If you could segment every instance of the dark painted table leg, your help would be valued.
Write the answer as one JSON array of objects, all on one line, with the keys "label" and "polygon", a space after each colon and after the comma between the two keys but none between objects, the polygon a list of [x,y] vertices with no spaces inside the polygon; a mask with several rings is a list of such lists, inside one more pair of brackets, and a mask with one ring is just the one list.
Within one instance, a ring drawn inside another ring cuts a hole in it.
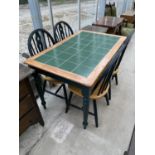
[{"label": "dark painted table leg", "polygon": [[40,114],[39,118],[39,122],[43,127],[44,125],[45,124],[40,111],[37,105],[36,107],[36,111],[37,109],[39,116]]},{"label": "dark painted table leg", "polygon": [[66,88],[64,83],[63,86],[64,95],[65,99],[66,107],[65,113],[69,112],[68,111],[69,106],[67,93]]},{"label": "dark painted table leg", "polygon": [[117,35],[121,35],[122,24],[121,26],[120,24],[119,29],[119,34]]},{"label": "dark painted table leg", "polygon": [[89,88],[82,88],[82,93],[84,97],[83,98],[83,127],[85,130],[88,124],[88,119],[89,105]]},{"label": "dark painted table leg", "polygon": [[44,95],[43,90],[41,76],[36,72],[35,71],[34,75],[36,87],[41,100],[41,104],[43,105],[44,109],[46,109],[46,103],[44,99]]}]

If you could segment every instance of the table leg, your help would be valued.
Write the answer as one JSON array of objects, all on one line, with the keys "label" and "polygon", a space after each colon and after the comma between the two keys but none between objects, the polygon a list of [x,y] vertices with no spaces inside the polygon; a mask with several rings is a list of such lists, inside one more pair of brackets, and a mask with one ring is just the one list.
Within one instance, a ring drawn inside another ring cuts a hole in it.
[{"label": "table leg", "polygon": [[119,29],[119,34],[117,35],[121,35],[122,24],[121,26],[120,24]]},{"label": "table leg", "polygon": [[36,72],[33,74],[35,80],[35,84],[39,95],[41,100],[41,104],[43,105],[44,109],[46,109],[46,103],[44,99],[44,94],[42,84],[41,76]]},{"label": "table leg", "polygon": [[88,119],[89,105],[89,88],[82,88],[83,100],[83,127],[85,130],[88,124]]}]

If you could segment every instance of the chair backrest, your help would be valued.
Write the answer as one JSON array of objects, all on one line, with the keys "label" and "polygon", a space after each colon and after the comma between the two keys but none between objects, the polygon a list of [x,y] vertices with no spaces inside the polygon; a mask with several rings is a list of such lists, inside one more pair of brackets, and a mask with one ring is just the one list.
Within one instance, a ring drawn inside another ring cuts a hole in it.
[{"label": "chair backrest", "polygon": [[37,29],[31,32],[30,36],[29,34],[28,43],[28,49],[31,56],[32,56],[46,49],[56,43],[55,42],[55,41],[48,31],[47,31],[44,29],[40,29],[42,28],[38,29]]},{"label": "chair backrest", "polygon": [[123,50],[121,52],[116,65],[115,68],[115,70],[117,70],[121,62],[127,47],[132,35],[132,33],[130,33],[127,37],[127,38],[123,44],[122,47],[123,45]]},{"label": "chair backrest", "polygon": [[106,90],[107,87],[111,79],[113,71],[114,71],[115,67],[121,52],[122,52],[123,49],[124,51],[124,46],[121,46],[121,47],[118,51],[113,57],[109,63],[108,63],[106,68],[105,69],[103,73],[99,79],[96,83],[94,87],[93,88],[91,93],[92,93],[98,89],[97,92],[98,90],[97,95],[98,95],[102,94],[104,90]]},{"label": "chair backrest", "polygon": [[54,35],[56,42],[58,42],[73,34],[74,33],[70,25],[64,21],[61,21],[57,23],[54,27]]}]

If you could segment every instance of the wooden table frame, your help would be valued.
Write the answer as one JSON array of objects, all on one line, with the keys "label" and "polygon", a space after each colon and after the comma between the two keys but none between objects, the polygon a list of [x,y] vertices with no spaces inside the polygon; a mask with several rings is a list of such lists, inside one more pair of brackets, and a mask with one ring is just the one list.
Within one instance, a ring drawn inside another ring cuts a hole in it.
[{"label": "wooden table frame", "polygon": [[[90,74],[87,78],[73,73],[69,72],[53,66],[48,66],[47,64],[43,64],[36,61],[35,60],[36,58],[53,49],[57,47],[62,44],[68,40],[81,32],[89,32],[91,31],[82,30],[78,32],[62,41],[56,44],[52,47],[47,49],[36,55],[26,60],[25,63],[36,70],[35,78],[37,81],[37,86],[39,93],[41,97],[42,103],[46,109],[46,103],[44,99],[42,89],[40,86],[41,81],[39,76],[37,75],[42,74],[49,76],[65,83],[73,85],[81,89],[83,96],[83,126],[85,130],[88,124],[88,119],[89,101],[90,91],[92,87],[95,83],[100,75],[103,73],[104,69],[108,63],[112,58],[117,51],[123,43],[127,37],[119,36],[120,38],[110,51],[106,54],[100,62]],[[114,35],[95,32],[90,32],[93,33],[112,36]]]}]

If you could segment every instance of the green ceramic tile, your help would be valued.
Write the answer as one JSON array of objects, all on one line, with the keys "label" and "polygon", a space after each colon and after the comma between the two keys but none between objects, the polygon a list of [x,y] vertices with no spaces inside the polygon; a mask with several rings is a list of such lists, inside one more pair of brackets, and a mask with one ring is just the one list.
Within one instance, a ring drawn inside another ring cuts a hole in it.
[{"label": "green ceramic tile", "polygon": [[80,65],[80,66],[76,68],[73,72],[77,74],[81,75],[85,77],[88,77],[91,72],[92,72],[93,68],[84,66],[82,65]]},{"label": "green ceramic tile", "polygon": [[80,42],[81,43],[76,43],[72,45],[72,48],[76,48],[74,49],[79,48],[81,49],[85,47],[86,45]]},{"label": "green ceramic tile", "polygon": [[69,40],[65,42],[64,42],[63,46],[66,47],[71,47],[75,42],[70,41],[73,39],[71,39]]},{"label": "green ceramic tile", "polygon": [[108,43],[102,42],[99,47],[104,47],[108,48],[108,49],[113,47],[115,44],[116,43],[106,42]]},{"label": "green ceramic tile", "polygon": [[99,45],[100,44],[92,43],[90,45],[89,43],[89,48],[94,49],[96,49]]},{"label": "green ceramic tile", "polygon": [[94,51],[97,53],[102,55],[102,56],[106,55],[109,50],[110,49],[104,48],[98,48]]},{"label": "green ceramic tile", "polygon": [[62,64],[58,67],[60,67],[62,69],[72,72],[72,70],[78,65],[70,62],[66,62]]},{"label": "green ceramic tile", "polygon": [[115,38],[114,36],[108,36],[106,34],[104,38],[108,39]]},{"label": "green ceramic tile", "polygon": [[88,39],[86,39],[82,40],[82,44],[87,45],[90,43],[89,37]]},{"label": "green ceramic tile", "polygon": [[111,49],[113,47],[113,43],[111,46],[111,44],[107,44],[104,43],[100,44],[100,48],[104,48]]},{"label": "green ceramic tile", "polygon": [[86,59],[84,58],[86,57],[82,57],[78,55],[76,55],[69,58],[71,59],[68,59],[68,62],[70,62],[74,63],[79,64]]},{"label": "green ceramic tile", "polygon": [[77,54],[81,57],[87,58],[91,53],[90,52],[85,50],[82,50]]},{"label": "green ceramic tile", "polygon": [[64,60],[67,60],[70,56],[70,54],[64,53],[65,52],[61,53],[57,56],[60,56],[58,57]]},{"label": "green ceramic tile", "polygon": [[88,59],[92,59],[97,61],[100,62],[100,60],[104,57],[100,54],[97,53],[93,54],[92,54],[88,56]]},{"label": "green ceramic tile", "polygon": [[113,47],[109,48],[106,47],[102,46],[104,47],[100,47],[108,51],[109,52],[112,48]]},{"label": "green ceramic tile", "polygon": [[58,58],[58,55],[63,52],[59,52],[52,50],[54,51],[50,51],[44,54],[46,56],[52,58]]},{"label": "green ceramic tile", "polygon": [[58,51],[63,51],[68,48],[70,47],[70,46],[62,44],[62,45],[59,46],[55,49]]},{"label": "green ceramic tile", "polygon": [[98,63],[99,63],[97,59],[97,61],[93,59],[86,59],[81,65],[88,67],[95,68]]},{"label": "green ceramic tile", "polygon": [[89,46],[83,49],[86,50],[92,53],[94,53],[97,48],[97,46]]},{"label": "green ceramic tile", "polygon": [[44,63],[50,59],[48,56],[44,55],[41,56],[35,59],[36,60],[42,63]]},{"label": "green ceramic tile", "polygon": [[109,40],[106,40],[105,43],[110,43],[115,44],[118,40],[119,39],[115,40],[111,40],[113,39]]},{"label": "green ceramic tile", "polygon": [[78,49],[70,47],[71,48],[69,48],[65,50],[64,49],[64,53],[66,53],[72,55],[78,52]]},{"label": "green ceramic tile", "polygon": [[104,42],[104,40],[100,39],[98,40],[94,40],[90,43],[93,44],[99,45]]},{"label": "green ceramic tile", "polygon": [[51,66],[54,66],[59,67],[63,62],[64,64],[64,60],[59,58],[57,59],[51,59],[45,63]]},{"label": "green ceramic tile", "polygon": [[115,38],[112,37],[108,39],[110,40],[108,41],[113,41],[114,42],[118,41],[119,37],[113,37]]},{"label": "green ceramic tile", "polygon": [[80,37],[79,39],[78,36],[76,36],[70,39],[70,43],[74,43],[80,41]]}]

